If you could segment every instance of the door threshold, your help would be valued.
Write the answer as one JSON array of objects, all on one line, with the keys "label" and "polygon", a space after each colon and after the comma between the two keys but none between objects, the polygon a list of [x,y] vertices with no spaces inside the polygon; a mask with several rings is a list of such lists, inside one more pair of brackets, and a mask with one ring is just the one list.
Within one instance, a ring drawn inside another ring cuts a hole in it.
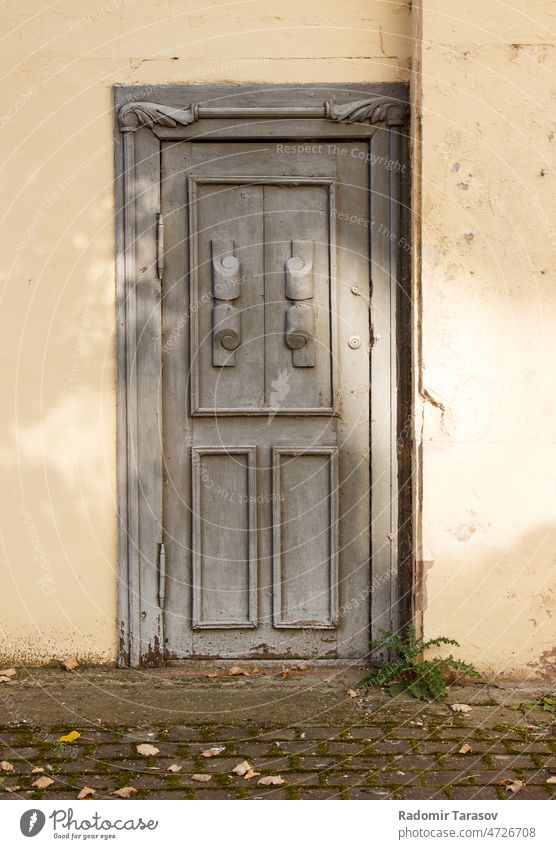
[{"label": "door threshold", "polygon": [[210,658],[184,658],[165,661],[164,666],[168,668],[190,667],[194,666],[201,667],[213,667],[217,666],[223,668],[238,666],[249,668],[293,668],[298,669],[302,667],[309,669],[313,667],[328,668],[347,668],[368,669],[371,663],[364,659],[310,659],[302,658],[294,659],[290,658],[278,659],[259,659],[259,660],[239,658],[230,659]]}]

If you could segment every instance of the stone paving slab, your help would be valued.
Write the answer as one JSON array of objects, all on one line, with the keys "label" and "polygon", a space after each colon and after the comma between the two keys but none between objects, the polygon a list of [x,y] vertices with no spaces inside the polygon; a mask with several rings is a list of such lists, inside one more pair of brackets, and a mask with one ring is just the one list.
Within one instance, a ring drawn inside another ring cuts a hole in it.
[{"label": "stone paving slab", "polygon": [[[0,799],[75,799],[84,785],[95,789],[97,798],[112,798],[115,791],[125,786],[135,787],[137,799],[358,799],[470,799],[515,800],[520,798],[553,799],[556,785],[546,783],[556,772],[556,717],[538,708],[524,708],[522,703],[533,700],[540,690],[520,686],[451,688],[448,703],[428,705],[409,698],[392,699],[378,689],[352,699],[347,693],[361,677],[361,669],[321,669],[287,673],[275,668],[237,679],[221,668],[216,678],[207,678],[207,665],[181,676],[174,670],[131,672],[87,670],[74,675],[50,670],[30,670],[0,688],[0,762]],[[247,780],[232,772],[245,759],[259,775]],[[160,750],[155,756],[142,756],[136,751],[139,743],[149,743]],[[453,713],[450,703],[468,703],[472,710],[465,715]],[[259,779],[279,775],[284,783],[276,786],[259,785]],[[58,739],[73,729],[81,734],[74,743],[63,743]],[[217,746],[224,747],[216,757],[205,758],[201,752]],[[53,780],[46,789],[32,785],[42,776]],[[505,782],[517,780],[524,784],[514,795]],[[222,711],[222,690],[232,708]],[[205,784],[192,777],[200,774],[210,776]],[[473,750],[465,754],[459,752],[465,744]],[[177,773],[168,770],[173,764],[181,767]]]}]

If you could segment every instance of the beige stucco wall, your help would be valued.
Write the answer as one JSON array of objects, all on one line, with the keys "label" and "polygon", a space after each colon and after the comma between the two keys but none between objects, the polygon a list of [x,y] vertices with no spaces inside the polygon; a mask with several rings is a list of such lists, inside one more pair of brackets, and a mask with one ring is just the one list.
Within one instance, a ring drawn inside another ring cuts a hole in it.
[{"label": "beige stucco wall", "polygon": [[416,385],[416,488],[420,618],[426,635],[444,634],[460,639],[464,656],[486,669],[509,675],[537,674],[555,666],[556,473],[554,361],[556,304],[553,251],[555,211],[553,135],[556,10],[551,0],[509,3],[445,0],[414,1],[411,25],[407,4],[377,0],[300,0],[215,3],[65,0],[49,7],[41,0],[13,0],[2,7],[4,39],[0,48],[2,86],[0,171],[5,210],[2,219],[0,374],[3,396],[0,450],[1,486],[0,653],[5,660],[38,664],[73,652],[93,662],[113,660],[116,647],[116,575],[114,298],[111,86],[115,83],[394,81],[409,79],[409,58],[413,52],[415,205]]},{"label": "beige stucco wall", "polygon": [[225,2],[186,0],[66,0],[50,5],[42,0],[10,0],[0,10],[2,33],[9,32],[0,45],[2,87],[0,168],[4,213],[2,221],[0,377],[3,393],[1,439],[0,529],[2,540],[0,576],[0,654],[4,660],[37,664],[72,653],[94,662],[113,660],[116,651],[117,549],[115,482],[114,246],[112,84],[220,82],[395,81],[408,78],[409,18],[406,4],[367,0],[305,0]]},{"label": "beige stucco wall", "polygon": [[415,165],[421,173],[421,203],[416,224],[422,235],[420,390],[417,430],[422,434],[422,523],[423,622],[426,635],[448,634],[462,642],[462,653],[483,668],[509,675],[556,673],[556,380],[556,299],[554,250],[556,218],[556,196],[554,174],[556,79],[556,5],[550,0],[502,3],[473,0],[423,0],[423,43],[417,54],[416,87],[421,106],[422,153]]}]

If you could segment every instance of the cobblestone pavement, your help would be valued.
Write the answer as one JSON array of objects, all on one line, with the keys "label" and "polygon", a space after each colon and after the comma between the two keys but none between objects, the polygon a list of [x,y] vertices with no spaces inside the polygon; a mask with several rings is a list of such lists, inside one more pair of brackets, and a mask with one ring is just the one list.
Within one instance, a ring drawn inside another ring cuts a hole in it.
[{"label": "cobblestone pavement", "polygon": [[[134,705],[162,680],[166,688],[167,720],[150,710],[126,724],[101,715],[93,723],[76,696],[103,703],[99,680],[111,698],[125,673],[107,672],[72,676],[70,681],[47,672],[5,685],[0,693],[4,719],[0,735],[0,799],[75,799],[85,786],[94,789],[97,798],[111,798],[118,788],[134,787],[132,798],[167,799],[510,799],[551,799],[556,787],[546,781],[556,774],[556,728],[554,715],[522,703],[537,696],[522,690],[498,688],[456,688],[448,701],[469,702],[472,711],[462,716],[446,705],[425,705],[410,699],[390,699],[381,691],[353,699],[345,692],[358,678],[357,673],[333,672],[284,683],[275,671],[258,680],[231,680],[225,670],[207,682],[192,678],[134,678],[130,687],[136,687]],[[232,702],[225,721],[213,721],[215,699],[224,686],[234,695],[243,690],[243,711]],[[176,714],[192,692],[205,692],[207,708],[203,717],[198,712],[185,722]],[[59,719],[50,708],[48,717],[30,709],[33,696],[37,705],[56,690]],[[287,702],[281,710],[293,720],[264,721],[270,702]],[[256,774],[249,779],[233,773],[233,769],[246,760]],[[140,755],[136,746],[147,743],[159,750],[156,754]],[[261,785],[261,779],[279,776],[283,784]],[[73,742],[59,741],[73,729],[81,735]],[[307,712],[308,694],[319,711]],[[222,748],[219,753],[207,758],[201,753]],[[295,710],[302,694],[305,699],[301,712]],[[42,789],[45,777],[53,782]],[[131,703],[127,690],[123,702]],[[32,718],[22,720],[21,711]]]}]

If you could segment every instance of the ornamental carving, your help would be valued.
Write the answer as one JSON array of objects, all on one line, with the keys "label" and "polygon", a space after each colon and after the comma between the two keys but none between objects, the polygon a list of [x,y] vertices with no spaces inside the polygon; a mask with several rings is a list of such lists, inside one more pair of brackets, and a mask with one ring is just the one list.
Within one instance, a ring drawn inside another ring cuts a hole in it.
[{"label": "ornamental carving", "polygon": [[176,107],[148,102],[136,101],[121,107],[118,117],[121,129],[133,131],[141,127],[152,127],[156,125],[173,128],[179,125],[186,126],[196,121],[196,106]]},{"label": "ornamental carving", "polygon": [[404,123],[406,105],[402,102],[385,97],[378,97],[367,100],[357,101],[344,104],[336,104],[333,100],[328,103],[328,116],[332,121],[341,122],[368,123],[370,124],[383,123],[390,125],[400,125]]},{"label": "ornamental carving", "polygon": [[198,104],[192,104],[182,107],[139,101],[129,103],[120,108],[118,116],[121,130],[133,132],[142,127],[153,128],[157,125],[162,127],[171,128],[190,125],[201,118],[235,118],[239,117],[274,118],[321,118],[339,122],[363,123],[372,124],[385,123],[390,126],[403,125],[407,108],[406,104],[393,98],[377,96],[369,99],[338,104],[331,100],[323,103],[321,107],[309,107],[305,110],[293,107],[290,115],[284,107],[263,109],[259,107],[231,108],[224,106],[205,106]]}]

